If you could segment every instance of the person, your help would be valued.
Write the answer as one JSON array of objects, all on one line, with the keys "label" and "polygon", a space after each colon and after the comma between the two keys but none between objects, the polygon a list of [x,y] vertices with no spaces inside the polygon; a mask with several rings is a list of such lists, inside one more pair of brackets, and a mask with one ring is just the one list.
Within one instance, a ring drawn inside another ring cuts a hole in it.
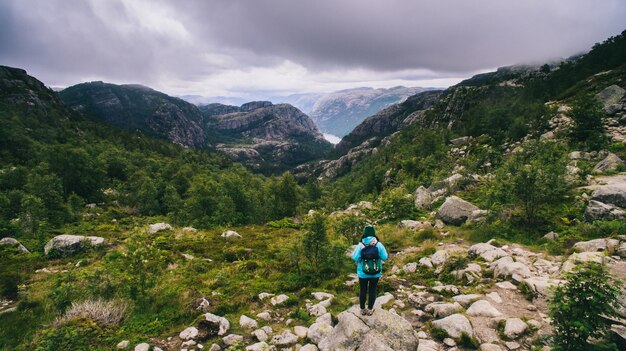
[{"label": "person", "polygon": [[[362,250],[369,246],[375,246],[378,250],[378,254],[380,261],[386,261],[388,258],[388,254],[383,244],[377,239],[374,226],[369,225],[364,228],[362,239],[356,247],[352,255],[352,259],[357,263],[357,273],[359,280],[360,293],[359,294],[359,301],[362,315],[372,315],[375,302],[377,295],[377,285],[379,280],[382,275],[382,263],[378,273],[374,274],[367,274],[364,270],[364,260],[361,255]],[[367,299],[367,309],[365,305]]]}]

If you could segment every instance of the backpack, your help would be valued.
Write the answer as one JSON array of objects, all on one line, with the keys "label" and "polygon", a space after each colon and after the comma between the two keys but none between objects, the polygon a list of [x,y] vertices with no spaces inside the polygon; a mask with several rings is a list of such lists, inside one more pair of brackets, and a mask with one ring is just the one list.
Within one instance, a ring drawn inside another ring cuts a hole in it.
[{"label": "backpack", "polygon": [[361,251],[361,258],[363,262],[363,273],[373,275],[380,273],[382,270],[382,261],[380,260],[379,253],[377,245],[366,245],[362,243],[364,246]]}]

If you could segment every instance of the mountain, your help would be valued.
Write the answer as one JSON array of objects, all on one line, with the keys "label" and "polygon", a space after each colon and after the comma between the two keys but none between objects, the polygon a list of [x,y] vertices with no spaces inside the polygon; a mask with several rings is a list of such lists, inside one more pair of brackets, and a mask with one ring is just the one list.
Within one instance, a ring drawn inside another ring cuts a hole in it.
[{"label": "mountain", "polygon": [[281,104],[275,105],[268,101],[257,101],[244,104],[239,107],[216,104],[201,106],[200,110],[205,117],[207,128],[217,133],[223,142],[217,145],[217,149],[229,155],[234,159],[241,162],[254,169],[265,170],[283,170],[287,167],[294,167],[302,163],[325,156],[332,147],[324,138],[310,118],[298,109],[288,104]]},{"label": "mountain", "polygon": [[310,114],[315,104],[319,99],[326,94],[320,93],[301,93],[299,94],[294,94],[283,97],[279,97],[271,99],[280,103],[287,103],[292,105],[296,107],[305,113]]},{"label": "mountain", "polygon": [[182,100],[140,85],[117,85],[100,82],[90,82],[72,86],[60,92],[61,97],[67,106],[75,110],[97,118],[111,125],[131,131],[140,131],[149,135],[167,139],[177,144],[194,148],[203,148],[209,143],[203,125],[203,117],[195,106]]},{"label": "mountain", "polygon": [[100,82],[91,82],[76,85],[61,91],[60,95],[66,105],[74,110],[96,118],[111,125],[131,131],[138,131],[148,135],[166,139],[183,146],[198,149],[209,148],[218,150],[256,170],[267,173],[280,172],[306,162],[321,158],[331,149],[331,145],[325,141],[311,119],[293,106],[285,104],[273,105],[269,102],[252,102],[244,104],[240,107],[217,104],[204,105],[199,108],[193,104],[140,85],[117,85]]},{"label": "mountain", "polygon": [[358,88],[339,91],[324,95],[317,99],[311,110],[310,115],[322,132],[326,132],[341,137],[349,133],[357,125],[366,118],[389,106],[402,102],[407,98],[427,89],[423,88],[417,88],[395,87],[388,89]]}]

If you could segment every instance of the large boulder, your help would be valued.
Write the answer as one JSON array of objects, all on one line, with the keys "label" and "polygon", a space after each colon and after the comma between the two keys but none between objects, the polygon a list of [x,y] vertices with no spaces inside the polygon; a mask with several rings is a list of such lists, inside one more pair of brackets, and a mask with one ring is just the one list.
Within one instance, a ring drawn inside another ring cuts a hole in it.
[{"label": "large boulder", "polygon": [[593,169],[594,172],[602,172],[600,173],[609,172],[616,172],[619,168],[624,166],[624,161],[613,153],[609,153],[605,158],[598,163],[596,165]]},{"label": "large boulder", "polygon": [[479,243],[471,246],[468,250],[468,254],[471,256],[480,256],[488,262],[492,262],[496,259],[510,255],[507,252],[488,243]]},{"label": "large boulder", "polygon": [[514,261],[510,256],[506,256],[499,259],[491,264],[490,268],[493,270],[495,277],[500,277],[504,278],[511,277],[517,275],[526,278],[531,276],[531,272],[528,266],[523,263],[518,261]]},{"label": "large boulder", "polygon": [[502,315],[502,313],[492,306],[488,301],[484,300],[478,300],[471,305],[467,310],[467,314],[471,316],[488,317],[497,317]]},{"label": "large boulder", "polygon": [[420,186],[416,191],[414,196],[415,200],[415,207],[418,209],[430,209],[434,200],[434,199],[431,193],[428,189],[423,186]]},{"label": "large boulder", "polygon": [[509,339],[516,339],[523,335],[528,329],[528,325],[524,321],[519,318],[510,318],[506,320],[503,334]]},{"label": "large boulder", "polygon": [[233,239],[241,239],[242,237],[240,234],[235,231],[231,230],[227,230],[221,234],[221,237],[228,240]]},{"label": "large boulder", "polygon": [[210,336],[221,336],[225,335],[228,331],[230,327],[230,323],[226,318],[209,313],[205,313],[205,318],[198,323],[198,328],[202,330],[206,331],[205,335]]},{"label": "large boulder", "polygon": [[96,247],[104,245],[105,238],[93,236],[85,236],[71,235],[63,234],[65,235],[60,235],[53,238],[44,246],[44,251],[47,256],[64,256],[73,254],[83,249],[90,247]]},{"label": "large boulder", "polygon": [[156,233],[160,231],[167,230],[173,230],[173,228],[170,224],[166,223],[157,223],[149,225],[148,232],[148,233],[152,234]]},{"label": "large boulder", "polygon": [[592,193],[591,200],[595,200],[606,204],[610,204],[618,207],[625,208],[626,206],[626,184],[616,184],[612,185],[601,186]]},{"label": "large boulder", "polygon": [[469,320],[464,315],[460,314],[455,314],[438,320],[434,320],[432,323],[432,327],[444,330],[450,338],[459,339],[464,333],[471,337],[475,336],[474,335],[473,329]]},{"label": "large boulder", "polygon": [[424,311],[431,313],[435,318],[442,318],[459,312],[463,310],[462,306],[457,302],[452,303],[446,302],[435,302],[425,306]]},{"label": "large boulder", "polygon": [[375,309],[372,316],[361,316],[359,306],[354,306],[338,315],[339,322],[328,336],[321,341],[318,346],[320,351],[333,351],[378,350],[393,351],[416,350],[418,345],[418,340],[410,323],[402,317],[382,309]]},{"label": "large boulder", "polygon": [[0,247],[3,246],[10,246],[14,247],[19,251],[25,253],[29,253],[29,250],[25,247],[17,240],[13,238],[7,237],[0,239]]},{"label": "large boulder", "polygon": [[471,219],[482,211],[476,206],[456,196],[450,196],[444,202],[437,212],[438,217],[442,219],[447,224],[456,225],[460,225],[464,223],[469,219]]},{"label": "large boulder", "polygon": [[595,200],[590,200],[586,208],[585,209],[584,216],[587,221],[600,220],[613,220],[626,217],[626,211],[612,205],[603,203]]},{"label": "large boulder", "polygon": [[595,239],[587,241],[577,242],[573,247],[576,252],[592,252],[607,251],[612,252],[616,251],[620,244],[620,241],[616,239],[604,238],[599,239]]},{"label": "large boulder", "polygon": [[596,94],[596,98],[603,104],[603,108],[605,113],[609,113],[615,110],[611,107],[614,105],[617,105],[625,94],[626,94],[626,90],[616,85],[611,85],[600,92]]}]

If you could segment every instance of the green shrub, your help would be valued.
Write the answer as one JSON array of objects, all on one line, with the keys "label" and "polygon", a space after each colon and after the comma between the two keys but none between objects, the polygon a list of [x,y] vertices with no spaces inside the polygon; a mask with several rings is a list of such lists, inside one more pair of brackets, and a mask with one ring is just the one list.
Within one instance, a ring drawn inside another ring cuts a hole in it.
[{"label": "green shrub", "polygon": [[599,338],[604,335],[609,326],[604,316],[616,316],[617,299],[620,293],[621,284],[615,281],[602,265],[595,263],[588,263],[578,267],[572,272],[566,274],[566,283],[557,287],[552,298],[549,303],[550,315],[554,329],[554,344],[556,350],[567,351],[581,351],[589,349],[588,338]]},{"label": "green shrub", "polygon": [[338,219],[333,227],[335,233],[340,235],[346,239],[350,244],[355,244],[359,242],[363,230],[368,223],[367,219],[359,216],[353,215],[346,215],[348,216],[343,216]]},{"label": "green shrub", "polygon": [[404,187],[398,187],[383,191],[378,198],[377,202],[377,206],[381,213],[381,218],[388,220],[411,218],[415,210],[415,208],[412,196],[407,191]]},{"label": "green shrub", "polygon": [[476,338],[470,336],[466,333],[462,333],[462,334],[458,341],[458,345],[459,345],[466,348],[473,349],[477,349],[481,345],[480,344]]}]

